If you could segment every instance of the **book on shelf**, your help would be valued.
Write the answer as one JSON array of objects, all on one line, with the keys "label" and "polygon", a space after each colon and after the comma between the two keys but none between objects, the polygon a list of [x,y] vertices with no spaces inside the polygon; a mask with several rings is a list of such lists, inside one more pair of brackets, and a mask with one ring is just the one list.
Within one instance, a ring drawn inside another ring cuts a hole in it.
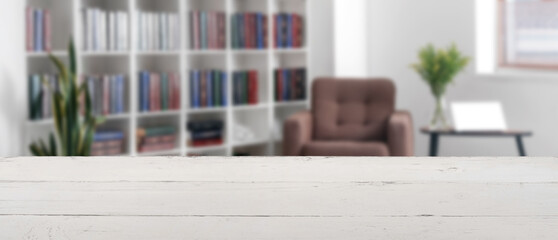
[{"label": "book on shelf", "polygon": [[52,101],[53,94],[58,91],[58,74],[33,74],[28,76],[28,92],[29,114],[29,120],[37,120],[53,118]]},{"label": "book on shelf", "polygon": [[226,44],[225,40],[226,38],[226,17],[224,12],[217,12],[213,11],[209,12],[196,10],[189,13],[190,23],[190,48],[195,50],[206,49],[226,49]]},{"label": "book on shelf", "polygon": [[190,133],[189,137],[188,144],[193,147],[203,147],[219,145],[223,145],[224,133],[224,124],[222,120],[202,120],[198,121],[191,121],[187,123],[187,128]]},{"label": "book on shelf", "polygon": [[123,11],[107,11],[97,8],[84,8],[82,11],[83,26],[82,31],[84,51],[123,51],[128,50],[128,30],[129,26],[128,13]]},{"label": "book on shelf", "polygon": [[192,109],[201,108],[222,107],[227,106],[227,76],[225,72],[220,70],[192,70],[190,73],[190,106]]},{"label": "book on shelf", "polygon": [[139,111],[144,112],[150,112],[174,110],[180,110],[180,78],[178,73],[165,73],[167,72],[158,73],[146,71],[141,71],[139,74]]},{"label": "book on shelf", "polygon": [[301,15],[294,13],[279,13],[273,15],[274,21],[273,27],[274,45],[275,48],[299,48],[303,47],[304,31],[304,23],[303,18]]},{"label": "book on shelf", "polygon": [[267,26],[268,18],[266,14],[260,13],[236,13],[231,18],[231,44],[233,49],[264,49],[268,47],[267,33],[268,29]]},{"label": "book on shelf", "polygon": [[159,126],[153,127],[138,128],[136,132],[137,146],[137,150],[141,153],[157,151],[171,150],[175,148],[176,144],[177,134],[177,129],[173,126]]},{"label": "book on shelf", "polygon": [[35,51],[36,52],[51,51],[52,49],[51,37],[52,37],[51,19],[51,15],[49,10],[37,8],[27,7],[26,10],[26,47],[27,51],[31,52]]},{"label": "book on shelf", "polygon": [[259,93],[258,82],[259,82],[258,77],[258,70],[250,70],[248,71],[238,71],[233,73],[233,99],[235,105],[243,105],[252,104],[250,105],[258,104],[258,97]]},{"label": "book on shelf", "polygon": [[144,51],[153,51],[157,50],[161,51],[178,50],[180,49],[180,18],[178,14],[174,13],[163,13],[145,12],[141,11],[137,13],[138,39],[138,49]]},{"label": "book on shelf", "polygon": [[294,68],[292,69],[277,69],[274,71],[275,93],[275,100],[278,102],[287,101],[302,100],[306,99],[307,84],[306,73],[306,68]]},{"label": "book on shelf", "polygon": [[86,82],[90,97],[92,110],[94,115],[112,115],[125,113],[125,97],[126,93],[125,89],[126,81],[124,75],[83,75],[80,81]]},{"label": "book on shelf", "polygon": [[91,149],[91,156],[104,156],[119,155],[124,153],[124,133],[120,131],[99,131],[95,133]]}]

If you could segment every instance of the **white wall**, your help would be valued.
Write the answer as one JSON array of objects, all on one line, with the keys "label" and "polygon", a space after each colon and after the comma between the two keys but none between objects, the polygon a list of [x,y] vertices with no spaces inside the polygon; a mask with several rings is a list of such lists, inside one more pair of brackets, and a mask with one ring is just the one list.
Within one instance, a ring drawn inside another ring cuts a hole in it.
[{"label": "white wall", "polygon": [[20,0],[2,1],[2,7],[0,7],[0,28],[2,32],[0,39],[0,140],[0,156],[12,156],[19,155],[22,149],[21,143],[24,129],[22,124],[26,116],[27,107],[26,104],[26,87],[25,67],[24,63],[25,59],[23,54],[24,50],[24,16],[24,1]]},{"label": "white wall", "polygon": [[[369,20],[368,43],[368,70],[372,76],[386,76],[395,80],[398,90],[398,108],[410,110],[413,114],[416,131],[416,152],[420,155],[427,155],[428,137],[418,134],[418,128],[428,122],[433,111],[434,103],[427,87],[418,76],[408,66],[417,60],[416,54],[420,47],[430,42],[438,46],[447,46],[454,41],[465,54],[475,57],[475,1],[469,0],[369,0],[368,13]],[[462,100],[498,100],[503,102],[509,126],[513,128],[529,129],[534,131],[534,136],[525,140],[528,154],[536,156],[558,156],[558,74],[513,74],[494,76],[475,74],[475,60],[464,73],[458,77],[455,85],[450,86],[447,96],[449,101]],[[517,155],[513,139],[462,139],[442,138],[440,154],[448,156],[493,155]]]},{"label": "white wall", "polygon": [[334,6],[335,17],[333,18],[335,33],[334,37],[335,55],[334,63],[335,65],[335,76],[340,77],[365,77],[367,74],[367,61],[366,40],[367,16],[366,12],[367,0],[334,0]]}]

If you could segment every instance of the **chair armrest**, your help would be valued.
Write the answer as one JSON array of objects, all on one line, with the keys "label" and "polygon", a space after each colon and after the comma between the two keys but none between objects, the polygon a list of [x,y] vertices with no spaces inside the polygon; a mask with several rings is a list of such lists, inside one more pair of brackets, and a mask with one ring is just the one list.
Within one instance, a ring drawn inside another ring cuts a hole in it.
[{"label": "chair armrest", "polygon": [[406,111],[398,111],[390,116],[388,127],[388,144],[391,156],[414,156],[414,136],[412,118],[410,113]]},{"label": "chair armrest", "polygon": [[308,111],[304,111],[293,115],[286,120],[284,124],[283,135],[283,156],[300,156],[302,153],[302,149],[305,144],[311,141],[313,128],[312,123],[312,114]]}]

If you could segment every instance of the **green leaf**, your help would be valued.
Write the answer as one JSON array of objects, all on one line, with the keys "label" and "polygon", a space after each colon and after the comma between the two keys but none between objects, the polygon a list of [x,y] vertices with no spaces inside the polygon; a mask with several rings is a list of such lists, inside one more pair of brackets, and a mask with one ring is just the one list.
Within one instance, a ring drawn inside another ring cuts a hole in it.
[{"label": "green leaf", "polygon": [[54,134],[50,133],[49,139],[50,143],[50,151],[52,156],[56,156],[58,155],[57,150],[57,146]]},{"label": "green leaf", "polygon": [[34,143],[32,144],[31,144],[29,148],[31,152],[34,156],[45,156],[45,155],[37,145],[38,144]]},{"label": "green leaf", "polygon": [[77,69],[76,58],[75,47],[73,38],[70,38],[70,42],[68,47],[68,51],[70,60],[70,73],[75,76],[76,74],[77,76]]}]

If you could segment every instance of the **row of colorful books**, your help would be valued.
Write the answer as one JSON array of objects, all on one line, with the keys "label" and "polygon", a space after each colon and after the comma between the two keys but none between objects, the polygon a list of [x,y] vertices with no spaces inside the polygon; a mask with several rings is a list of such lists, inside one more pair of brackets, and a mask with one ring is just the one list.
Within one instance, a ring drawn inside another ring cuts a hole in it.
[{"label": "row of colorful books", "polygon": [[190,104],[191,108],[221,107],[227,106],[227,75],[224,71],[216,70],[192,70],[190,73]]},{"label": "row of colorful books", "polygon": [[120,131],[99,131],[95,133],[94,138],[91,149],[91,156],[111,156],[124,154],[125,149],[124,140],[124,133]]},{"label": "row of colorful books", "polygon": [[260,13],[239,13],[237,14],[233,14],[231,21],[232,28],[231,33],[231,38],[232,48],[237,49],[263,49],[268,47],[267,29],[268,19],[267,15]]},{"label": "row of colorful books", "polygon": [[233,73],[233,100],[235,105],[258,104],[258,74],[257,70],[251,70],[247,71],[241,71]]},{"label": "row of colorful books", "polygon": [[275,98],[277,102],[283,101],[302,100],[306,99],[307,84],[306,73],[306,69],[302,68],[297,68],[293,69],[279,69],[275,70],[274,74],[275,88]]},{"label": "row of colorful books", "polygon": [[27,51],[51,51],[51,18],[49,10],[44,9],[27,7],[26,12],[26,45]]},{"label": "row of colorful books", "polygon": [[146,71],[139,72],[139,110],[143,112],[174,110],[180,109],[180,75],[177,73],[157,73]]},{"label": "row of colorful books", "polygon": [[303,46],[304,28],[304,24],[302,16],[298,14],[282,13],[274,15],[274,48],[299,48]]},{"label": "row of colorful books", "polygon": [[99,115],[120,114],[125,112],[125,102],[126,90],[125,75],[88,75],[81,78],[87,83],[92,106],[93,114],[95,115]]},{"label": "row of colorful books", "polygon": [[177,129],[173,126],[159,126],[155,127],[138,128],[136,134],[137,144],[137,148],[138,152],[143,153],[149,152],[170,150],[174,149],[176,145],[177,133]]},{"label": "row of colorful books", "polygon": [[224,12],[213,12],[195,11],[191,11],[189,16],[190,20],[190,44],[191,49],[222,49],[226,48],[226,18]]},{"label": "row of colorful books", "polygon": [[222,145],[224,142],[224,122],[221,120],[201,120],[197,121],[191,121],[187,123],[187,128],[190,133],[188,141],[188,145],[192,147],[205,147],[209,146]]},{"label": "row of colorful books", "polygon": [[28,77],[28,84],[29,120],[37,120],[50,118],[53,116],[52,109],[52,103],[51,99],[55,91],[58,91],[58,76],[54,74],[33,74]]},{"label": "row of colorful books", "polygon": [[138,18],[138,49],[143,51],[152,50],[176,50],[180,49],[180,19],[178,14],[167,13],[139,12],[137,16]]},{"label": "row of colorful books", "polygon": [[121,11],[105,11],[98,8],[87,8],[82,10],[83,24],[83,42],[84,50],[89,51],[121,51],[128,50],[128,34],[129,26],[128,13]]}]

